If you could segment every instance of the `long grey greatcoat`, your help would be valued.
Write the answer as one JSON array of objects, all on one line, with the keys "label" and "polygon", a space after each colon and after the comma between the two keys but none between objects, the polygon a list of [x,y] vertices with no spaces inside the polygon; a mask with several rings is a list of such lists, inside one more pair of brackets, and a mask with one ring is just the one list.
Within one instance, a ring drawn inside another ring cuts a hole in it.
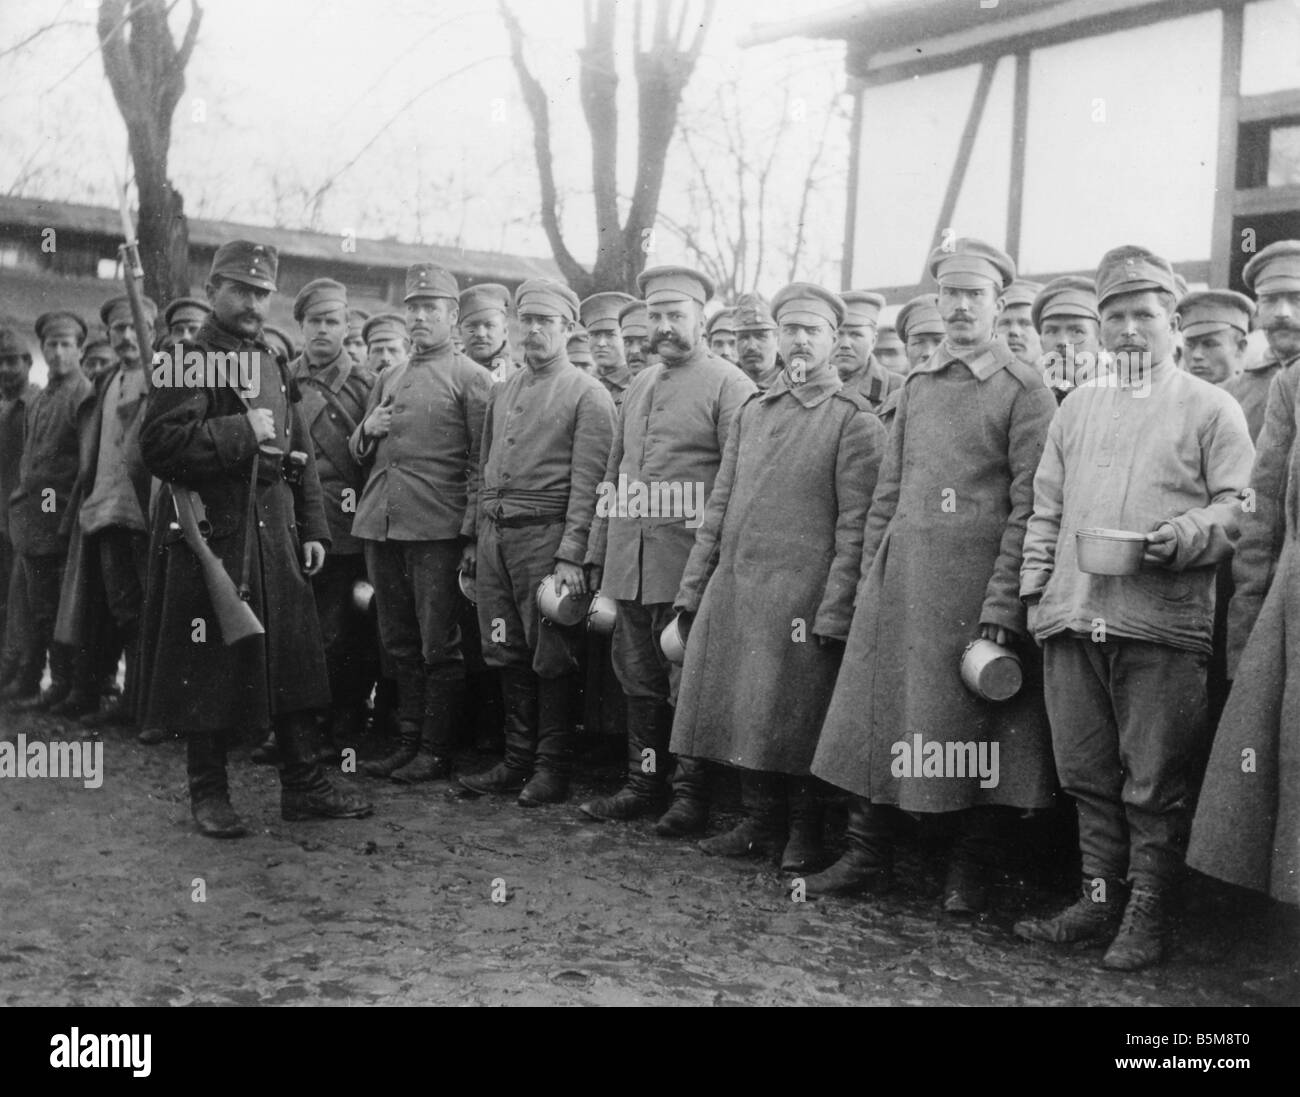
[{"label": "long grey greatcoat", "polygon": [[[1295,654],[1300,648],[1300,452],[1294,446],[1300,415],[1296,394],[1298,374],[1288,371],[1274,378],[1252,479],[1261,506],[1247,523],[1234,573],[1247,591],[1249,615],[1239,616],[1243,645],[1232,688],[1219,723],[1191,831],[1187,863],[1198,871],[1300,906],[1300,661]],[[1279,553],[1273,547],[1279,534],[1282,539]]]},{"label": "long grey greatcoat", "polygon": [[673,753],[712,759],[745,768],[807,776],[835,678],[839,651],[822,647],[816,637],[846,639],[860,564],[864,523],[885,444],[885,432],[863,396],[843,387],[829,366],[803,383],[790,385],[784,372],[769,391],[751,396],[736,415],[718,474],[677,595],[676,609],[699,613],[690,632],[671,742]]},{"label": "long grey greatcoat", "polygon": [[[194,342],[183,349],[261,352],[261,392],[252,405],[272,408],[280,449],[306,452],[307,464],[301,487],[292,488],[280,477],[280,459],[262,456],[239,396],[229,388],[151,388],[141,431],[142,458],[151,473],[164,481],[154,513],[150,540],[149,579],[143,618],[139,712],[145,726],[215,729],[238,727],[251,731],[267,726],[273,715],[329,706],[330,694],[313,591],[302,565],[302,544],[311,540],[331,544],[312,446],[286,364],[264,343],[246,341],[217,327],[209,316]],[[173,481],[198,491],[213,529],[209,543],[237,585],[242,569],[250,473],[256,460],[261,462],[256,503],[250,604],[266,634],[225,646],[197,560],[177,529],[170,487]],[[195,618],[206,621],[206,640],[194,640]]]},{"label": "long grey greatcoat", "polygon": [[[984,622],[1026,634],[1025,611],[1019,597],[1019,574],[1026,523],[1032,511],[1032,483],[1056,404],[1038,372],[1018,362],[1003,343],[995,342],[955,356],[946,343],[905,379],[867,523],[854,615],[843,662],[812,766],[815,775],[876,802],[918,812],[946,812],[989,803],[1038,808],[1051,803],[1056,782],[1042,694],[1040,655],[1031,642],[1018,644],[1026,676],[1021,692],[1009,702],[991,703],[975,697],[960,680],[959,665],[964,650]],[[893,776],[894,745],[917,735],[924,743],[998,743],[998,784],[982,789],[978,777]]]}]

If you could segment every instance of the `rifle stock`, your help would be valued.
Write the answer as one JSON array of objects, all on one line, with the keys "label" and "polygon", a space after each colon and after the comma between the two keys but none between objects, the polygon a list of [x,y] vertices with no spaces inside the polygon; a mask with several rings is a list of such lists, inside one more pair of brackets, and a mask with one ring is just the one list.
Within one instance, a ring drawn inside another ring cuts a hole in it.
[{"label": "rifle stock", "polygon": [[232,579],[219,558],[203,538],[199,525],[198,510],[203,505],[192,490],[174,483],[170,485],[178,521],[185,541],[199,562],[214,611],[217,617],[223,643],[229,646],[250,636],[264,634],[264,629],[249,604],[240,598]]}]

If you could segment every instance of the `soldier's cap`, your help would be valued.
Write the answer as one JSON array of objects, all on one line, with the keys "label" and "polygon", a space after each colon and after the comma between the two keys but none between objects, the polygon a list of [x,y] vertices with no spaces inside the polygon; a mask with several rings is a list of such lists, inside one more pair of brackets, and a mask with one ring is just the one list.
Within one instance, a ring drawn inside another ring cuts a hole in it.
[{"label": "soldier's cap", "polygon": [[350,328],[361,328],[371,315],[368,311],[355,307],[350,307],[347,311],[347,320]]},{"label": "soldier's cap", "polygon": [[463,324],[484,313],[498,311],[504,314],[508,312],[510,305],[510,292],[506,286],[494,283],[482,283],[463,290],[459,296],[459,322]]},{"label": "soldier's cap", "polygon": [[278,269],[278,251],[274,246],[245,240],[234,240],[220,246],[214,255],[208,281],[222,277],[257,288],[275,292]]},{"label": "soldier's cap", "polygon": [[839,295],[845,307],[844,324],[878,326],[880,313],[887,303],[884,296],[870,291],[858,290],[848,290]]},{"label": "soldier's cap", "polygon": [[1035,299],[1031,312],[1032,321],[1036,330],[1041,330],[1044,319],[1060,316],[1068,316],[1088,318],[1096,321],[1100,321],[1094,282],[1085,276],[1065,275],[1052,280],[1043,287]]},{"label": "soldier's cap", "polygon": [[649,332],[647,307],[646,302],[634,299],[625,304],[620,310],[618,317],[622,337],[647,337]]},{"label": "soldier's cap", "polygon": [[32,361],[32,355],[30,345],[25,336],[16,325],[6,324],[0,324],[0,357],[19,356],[25,359],[29,366]]},{"label": "soldier's cap", "polygon": [[702,306],[714,295],[714,285],[706,275],[687,267],[676,265],[663,265],[643,270],[637,277],[637,288],[647,305],[662,305],[691,300]]},{"label": "soldier's cap", "polygon": [[1094,279],[1099,312],[1109,298],[1124,294],[1148,291],[1162,291],[1178,297],[1178,290],[1174,273],[1169,261],[1138,245],[1122,245],[1108,251],[1101,259]]},{"label": "soldier's cap", "polygon": [[1003,307],[1005,308],[1018,305],[1033,306],[1035,300],[1044,287],[1043,284],[1024,279],[1016,278],[1006,289],[1002,295]]},{"label": "soldier's cap", "polygon": [[328,278],[319,278],[311,280],[300,289],[294,300],[292,313],[295,321],[301,323],[308,312],[321,306],[342,307],[346,310],[347,304],[347,288],[341,282]]},{"label": "soldier's cap", "polygon": [[706,322],[706,338],[710,338],[717,333],[724,332],[734,335],[736,333],[734,308],[724,308],[719,310]]},{"label": "soldier's cap", "polygon": [[515,308],[518,316],[526,313],[549,316],[558,316],[570,321],[576,321],[579,313],[579,301],[576,294],[565,284],[550,279],[534,278],[522,282],[515,292]]},{"label": "soldier's cap", "polygon": [[1176,297],[1180,299],[1188,293],[1188,282],[1178,273],[1174,272],[1175,292]]},{"label": "soldier's cap", "polygon": [[365,323],[362,329],[362,338],[368,348],[373,341],[382,338],[391,338],[395,337],[409,341],[409,334],[404,317],[395,313],[380,313],[369,318]]},{"label": "soldier's cap", "polygon": [[286,358],[291,359],[295,358],[297,354],[297,349],[291,336],[280,327],[270,324],[264,324],[262,328],[262,335],[263,341],[269,343],[273,340],[278,342],[282,345]]},{"label": "soldier's cap", "polygon": [[770,304],[760,293],[752,292],[741,295],[737,300],[733,322],[737,333],[755,330],[775,330],[777,326],[773,318]]},{"label": "soldier's cap", "polygon": [[1242,279],[1248,290],[1258,296],[1268,293],[1300,292],[1300,240],[1282,240],[1269,245],[1253,257],[1243,268]]},{"label": "soldier's cap", "polygon": [[591,295],[580,302],[580,319],[589,331],[606,331],[619,328],[619,314],[623,307],[635,300],[630,294],[614,291],[603,291]]},{"label": "soldier's cap", "polygon": [[417,298],[444,298],[459,302],[459,287],[454,275],[438,265],[428,262],[411,265],[406,271],[404,303]]},{"label": "soldier's cap", "polygon": [[937,305],[937,294],[924,294],[913,298],[903,305],[896,317],[895,325],[900,338],[905,344],[911,335],[946,335],[946,328]]},{"label": "soldier's cap", "polygon": [[815,284],[806,282],[795,282],[787,285],[777,292],[772,301],[772,313],[778,324],[788,323],[806,325],[822,322],[829,324],[835,330],[844,320],[846,313],[844,304],[837,295]]},{"label": "soldier's cap", "polygon": [[991,280],[999,291],[1006,289],[1016,278],[1015,262],[1005,252],[993,245],[975,238],[960,237],[947,246],[941,245],[931,252],[928,262],[928,270],[936,282],[960,288],[976,288]]},{"label": "soldier's cap", "polygon": [[[83,343],[88,335],[88,328],[84,320],[78,315],[68,310],[59,309],[46,312],[39,316],[34,324],[38,341],[43,342],[48,334],[72,332],[79,343]],[[104,310],[111,301],[105,303],[99,312],[106,327],[108,323]],[[122,301],[128,300],[123,296]]]},{"label": "soldier's cap", "polygon": [[194,297],[184,296],[173,299],[167,306],[164,312],[164,322],[170,328],[179,312],[188,311],[199,314],[194,318],[201,319],[212,312],[211,305],[207,301]]},{"label": "soldier's cap", "polygon": [[896,326],[889,324],[883,324],[878,327],[877,346],[889,340],[896,340],[902,342],[900,334]]},{"label": "soldier's cap", "polygon": [[1235,328],[1243,337],[1249,330],[1250,319],[1255,310],[1254,302],[1244,295],[1230,290],[1205,290],[1188,293],[1178,304],[1176,312],[1180,319],[1180,327],[1185,336],[1197,336],[1228,328]]},{"label": "soldier's cap", "polygon": [[587,329],[579,325],[572,331],[567,340],[567,348],[571,355],[574,351],[583,352],[590,352],[590,337]]}]

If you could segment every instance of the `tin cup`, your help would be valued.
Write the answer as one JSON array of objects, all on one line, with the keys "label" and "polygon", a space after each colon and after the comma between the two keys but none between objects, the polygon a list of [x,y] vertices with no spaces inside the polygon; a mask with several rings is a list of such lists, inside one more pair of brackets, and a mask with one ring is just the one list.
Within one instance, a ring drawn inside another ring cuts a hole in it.
[{"label": "tin cup", "polygon": [[551,574],[542,580],[538,587],[537,596],[540,611],[544,617],[553,623],[563,626],[571,626],[580,623],[588,612],[589,595],[575,595],[567,587],[561,588],[558,584],[555,574]]},{"label": "tin cup", "polygon": [[681,630],[679,614],[667,625],[661,634],[660,643],[664,655],[675,665],[683,665],[686,643]]},{"label": "tin cup", "polygon": [[615,600],[598,591],[591,600],[587,615],[587,627],[589,631],[603,635],[612,634],[615,625],[617,614],[617,604]]},{"label": "tin cup", "polygon": [[1021,661],[1013,651],[988,639],[979,638],[967,645],[963,652],[960,665],[961,678],[969,690],[985,700],[995,702],[1008,700],[1019,692],[1023,681]]}]

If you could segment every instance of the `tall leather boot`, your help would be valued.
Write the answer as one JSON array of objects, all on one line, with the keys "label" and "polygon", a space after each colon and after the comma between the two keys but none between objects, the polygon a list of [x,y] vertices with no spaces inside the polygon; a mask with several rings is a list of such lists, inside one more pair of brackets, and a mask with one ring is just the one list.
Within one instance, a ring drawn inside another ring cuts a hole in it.
[{"label": "tall leather boot", "polygon": [[989,881],[998,843],[1001,819],[998,809],[993,807],[975,807],[964,810],[958,824],[960,829],[952,847],[943,891],[942,908],[945,913],[959,915],[978,914],[987,908],[989,900]]},{"label": "tall leather boot", "polygon": [[661,806],[666,785],[666,767],[668,760],[666,725],[662,710],[669,709],[666,704],[653,698],[627,697],[627,755],[628,781],[618,793],[583,803],[579,808],[585,815],[598,820],[625,820],[637,818],[657,811]]},{"label": "tall leather boot", "polygon": [[17,701],[13,706],[17,711],[35,711],[46,710],[64,700],[71,691],[73,683],[73,653],[71,648],[61,643],[54,643],[46,636],[44,645],[35,649],[43,654],[48,649],[51,681],[49,686],[35,695]]},{"label": "tall leather boot", "polygon": [[538,734],[536,750],[536,770],[518,796],[519,806],[530,807],[559,803],[568,799],[569,785],[573,767],[574,735],[569,724],[569,693],[573,674],[556,678],[540,679],[538,689]]},{"label": "tall leather boot", "polygon": [[539,680],[530,666],[504,666],[500,670],[505,708],[505,755],[503,760],[484,772],[459,778],[459,783],[468,791],[478,794],[516,794],[522,791],[534,768],[539,716]]},{"label": "tall leather boot", "polygon": [[786,777],[786,788],[788,811],[789,837],[782,856],[781,870],[796,873],[814,872],[825,864],[825,852],[822,839],[824,807],[819,780],[809,777]]},{"label": "tall leather boot", "polygon": [[253,763],[263,765],[278,765],[282,759],[276,739],[274,727],[268,729],[265,739],[250,752],[250,759]]},{"label": "tall leather boot", "polygon": [[280,770],[281,790],[281,817],[290,821],[314,818],[362,818],[373,813],[373,805],[362,796],[345,786],[333,784],[320,765],[314,761],[315,719],[311,712],[297,712],[275,717],[276,736],[285,762]]},{"label": "tall leather boot", "polygon": [[360,768],[363,773],[373,777],[388,778],[397,770],[411,762],[418,753],[422,734],[425,676],[422,668],[404,670],[398,677],[399,704],[398,713],[398,740],[393,750],[387,755],[379,759],[363,762]]},{"label": "tall leather boot", "polygon": [[474,732],[473,745],[475,750],[486,752],[495,752],[503,749],[504,737],[504,708],[500,675],[494,668],[467,676],[469,714]]},{"label": "tall leather boot", "polygon": [[114,726],[119,727],[129,727],[135,723],[133,700],[137,693],[138,656],[137,650],[139,624],[137,620],[118,625],[119,634],[124,650],[126,669],[123,690],[119,694],[116,688],[116,664],[101,667],[96,690],[99,700],[97,711],[92,711],[78,719],[81,726],[92,729]]},{"label": "tall leather boot", "polygon": [[883,891],[891,882],[894,858],[893,823],[887,809],[873,805],[862,797],[855,796],[850,800],[846,832],[847,846],[840,858],[824,871],[807,876],[804,881],[806,897],[852,895],[872,891]]},{"label": "tall leather boot", "polygon": [[763,856],[778,852],[785,840],[785,804],[783,775],[754,770],[743,769],[739,772],[744,816],[737,826],[728,831],[699,843],[700,850],[708,855],[731,857]]},{"label": "tall leather boot", "polygon": [[[672,804],[655,824],[656,833],[664,837],[684,837],[704,832],[709,821],[710,799],[709,789],[711,766],[706,760],[679,755],[676,759],[676,769],[671,782],[673,797]],[[665,741],[670,737],[666,731]]]},{"label": "tall leather boot", "polygon": [[39,699],[40,693],[41,667],[35,665],[34,661],[26,659],[20,654],[10,656],[14,668],[8,683],[0,692],[0,703],[16,709],[20,703],[33,699]]},{"label": "tall leather boot", "polygon": [[344,749],[355,749],[364,728],[367,714],[364,705],[359,704],[339,705],[331,710],[324,731],[325,745],[316,758],[324,765],[338,766]]},{"label": "tall leather boot", "polygon": [[205,836],[216,838],[237,838],[247,833],[247,829],[230,804],[226,768],[226,732],[192,729],[187,734],[187,773],[192,815],[199,832]]},{"label": "tall leather boot", "polygon": [[457,672],[455,676],[431,677],[426,681],[425,703],[419,748],[415,758],[391,774],[391,779],[400,783],[412,783],[448,779],[451,775],[456,734],[464,707],[466,690],[465,681],[458,668],[454,668]]}]

